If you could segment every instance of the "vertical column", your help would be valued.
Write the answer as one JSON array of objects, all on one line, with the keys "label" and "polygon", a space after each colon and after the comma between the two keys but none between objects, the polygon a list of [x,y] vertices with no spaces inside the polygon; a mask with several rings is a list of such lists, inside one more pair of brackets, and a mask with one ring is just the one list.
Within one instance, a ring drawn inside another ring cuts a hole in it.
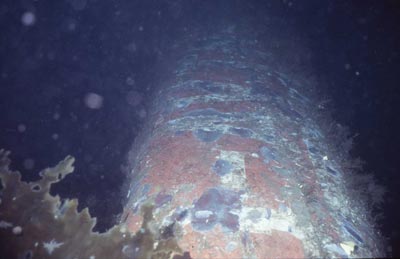
[{"label": "vertical column", "polygon": [[355,255],[372,256],[375,249],[372,230],[356,208],[349,208],[340,167],[330,155],[324,136],[315,123],[308,115],[314,107],[311,100],[302,94],[296,83],[273,69],[269,53],[261,48],[257,42],[227,31],[210,37],[197,39],[189,45],[183,41],[176,49],[176,69],[160,86],[154,101],[149,125],[142,135],[142,143],[135,154],[136,162],[130,176],[131,183],[127,192],[128,200],[122,218],[131,232],[140,231],[143,219],[140,208],[146,204],[153,204],[154,229],[162,229],[160,238],[166,239],[174,237],[183,251],[189,251],[192,258],[286,258],[335,256],[340,257]]}]

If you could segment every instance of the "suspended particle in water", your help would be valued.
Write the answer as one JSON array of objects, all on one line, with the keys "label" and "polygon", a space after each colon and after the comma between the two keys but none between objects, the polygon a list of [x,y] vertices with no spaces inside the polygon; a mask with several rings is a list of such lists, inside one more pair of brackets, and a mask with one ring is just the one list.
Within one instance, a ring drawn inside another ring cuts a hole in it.
[{"label": "suspended particle in water", "polygon": [[147,115],[147,113],[145,109],[143,108],[139,110],[138,115],[141,119],[144,119]]},{"label": "suspended particle in water", "polygon": [[26,131],[26,125],[24,124],[19,124],[17,127],[18,132],[20,132],[21,133]]},{"label": "suspended particle in water", "polygon": [[85,97],[84,101],[87,107],[91,109],[99,109],[102,107],[103,103],[103,97],[95,93],[88,93]]},{"label": "suspended particle in water", "polygon": [[134,78],[129,76],[129,77],[126,78],[126,84],[130,86],[132,86],[136,83],[135,82]]},{"label": "suspended particle in water", "polygon": [[53,114],[53,119],[56,120],[60,119],[60,113],[56,112]]},{"label": "suspended particle in water", "polygon": [[27,12],[26,12],[22,15],[21,20],[22,24],[26,26],[31,26],[35,24],[36,18],[34,13],[29,11]]},{"label": "suspended particle in water", "polygon": [[20,235],[22,232],[22,227],[18,226],[15,226],[12,230],[13,234],[16,235]]}]

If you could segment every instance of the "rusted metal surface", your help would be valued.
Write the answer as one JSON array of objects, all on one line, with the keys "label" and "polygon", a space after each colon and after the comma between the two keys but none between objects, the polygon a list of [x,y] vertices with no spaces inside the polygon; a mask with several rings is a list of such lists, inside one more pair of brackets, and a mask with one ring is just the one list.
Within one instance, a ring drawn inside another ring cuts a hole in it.
[{"label": "rusted metal surface", "polygon": [[354,209],[346,207],[348,197],[344,193],[340,166],[330,156],[325,138],[315,122],[308,115],[314,107],[312,101],[301,93],[295,82],[272,68],[268,52],[262,49],[257,42],[246,40],[234,33],[224,32],[219,35],[196,39],[189,45],[182,43],[176,47],[175,71],[161,84],[153,104],[149,125],[135,158],[136,163],[131,173],[131,184],[127,195],[128,201],[125,208],[123,218],[132,232],[139,230],[143,219],[139,212],[142,204],[151,203],[156,207],[153,215],[158,228],[166,230],[164,238],[175,236],[182,251],[189,251],[192,258],[256,258],[347,257],[351,257],[355,246],[359,247],[358,255],[373,255],[374,244],[373,235]]}]

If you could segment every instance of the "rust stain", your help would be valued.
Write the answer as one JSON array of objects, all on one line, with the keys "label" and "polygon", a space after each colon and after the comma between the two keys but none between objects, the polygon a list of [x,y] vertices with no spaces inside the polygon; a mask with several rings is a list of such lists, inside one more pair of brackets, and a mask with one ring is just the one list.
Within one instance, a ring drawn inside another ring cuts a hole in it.
[{"label": "rust stain", "polygon": [[260,259],[263,258],[305,258],[302,242],[291,234],[290,233],[274,230],[273,229],[271,235],[252,233],[250,235],[252,241],[254,246],[254,250],[256,257]]}]

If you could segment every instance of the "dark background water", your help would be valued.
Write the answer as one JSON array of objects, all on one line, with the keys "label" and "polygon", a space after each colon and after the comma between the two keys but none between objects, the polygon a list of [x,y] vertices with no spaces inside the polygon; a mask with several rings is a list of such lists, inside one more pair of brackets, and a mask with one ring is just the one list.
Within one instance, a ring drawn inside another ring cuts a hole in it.
[{"label": "dark background water", "polygon": [[[113,224],[123,207],[114,200],[122,200],[120,190],[124,180],[122,166],[133,141],[145,121],[157,63],[164,61],[174,43],[195,29],[211,30],[216,27],[245,24],[260,32],[260,36],[284,60],[278,64],[291,66],[294,51],[299,53],[296,65],[290,69],[313,75],[320,95],[327,99],[327,109],[333,110],[333,117],[338,123],[349,126],[352,135],[356,135],[352,155],[366,161],[364,172],[371,172],[388,190],[383,209],[385,218],[380,221],[384,235],[388,237],[393,247],[399,243],[400,233],[398,201],[400,197],[397,189],[400,185],[398,158],[400,123],[398,117],[400,60],[399,45],[400,5],[398,1],[238,1],[189,1],[169,0],[127,1],[72,0],[54,1],[5,0],[0,3],[0,108],[2,114],[0,124],[0,147],[12,150],[13,168],[24,172],[23,179],[29,180],[36,179],[39,170],[55,164],[69,154],[76,156],[76,172],[52,189],[64,197],[79,197],[80,208],[89,206],[92,214],[98,217],[97,229],[103,231]],[[85,102],[92,95],[94,102]],[[272,40],[268,38],[271,34],[277,37]]]}]

